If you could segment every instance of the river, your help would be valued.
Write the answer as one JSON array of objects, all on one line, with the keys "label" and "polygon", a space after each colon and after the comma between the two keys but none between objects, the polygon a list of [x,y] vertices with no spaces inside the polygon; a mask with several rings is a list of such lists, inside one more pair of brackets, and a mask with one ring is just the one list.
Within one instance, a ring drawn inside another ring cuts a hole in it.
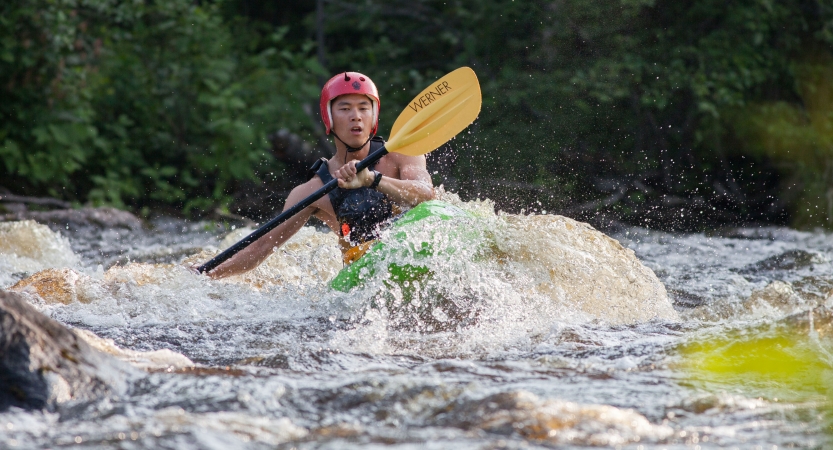
[{"label": "river", "polygon": [[[536,279],[536,265],[484,260],[461,250],[409,306],[400,308],[402,293],[379,284],[344,293],[331,290],[326,281],[341,268],[332,237],[308,227],[285,249],[283,259],[237,281],[216,282],[192,274],[175,264],[215,253],[227,231],[210,223],[158,218],[149,229],[62,228],[53,252],[31,261],[0,253],[0,286],[7,288],[44,267],[69,267],[87,279],[83,302],[51,303],[32,297],[35,307],[56,320],[113,341],[123,349],[142,351],[169,349],[191,358],[197,370],[153,371],[134,380],[127,391],[91,403],[71,404],[54,412],[11,410],[0,413],[0,448],[478,448],[586,448],[590,446],[637,448],[743,448],[822,447],[828,445],[827,398],[830,370],[827,304],[833,283],[833,236],[823,231],[804,232],[774,227],[724,229],[708,233],[676,234],[622,226],[609,234],[653,271],[666,288],[679,318],[629,321],[605,320],[605,310],[587,312],[548,293]],[[526,248],[545,267],[552,255],[534,252],[543,236],[535,216],[483,215],[473,230],[504,255]],[[757,366],[754,358],[771,356],[773,342],[786,354],[782,365]],[[496,231],[497,220],[524,225]],[[638,310],[643,298],[627,300]],[[468,206],[482,212],[488,203]]]}]

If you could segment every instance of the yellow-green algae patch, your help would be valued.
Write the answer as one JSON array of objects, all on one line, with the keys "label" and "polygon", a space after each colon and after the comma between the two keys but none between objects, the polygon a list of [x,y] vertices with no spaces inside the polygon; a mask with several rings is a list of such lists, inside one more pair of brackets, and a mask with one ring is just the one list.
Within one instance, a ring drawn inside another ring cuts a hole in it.
[{"label": "yellow-green algae patch", "polygon": [[826,349],[831,343],[820,340],[812,333],[802,333],[789,329],[735,332],[723,337],[710,338],[697,342],[688,344],[681,348],[682,364],[687,379],[696,387],[711,391],[731,391],[751,396],[788,401],[827,400],[833,378],[830,353]]}]

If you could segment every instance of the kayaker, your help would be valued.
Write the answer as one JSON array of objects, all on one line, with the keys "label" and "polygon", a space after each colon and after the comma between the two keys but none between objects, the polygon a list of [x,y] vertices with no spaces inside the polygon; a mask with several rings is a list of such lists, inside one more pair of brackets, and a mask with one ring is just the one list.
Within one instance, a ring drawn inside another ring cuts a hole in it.
[{"label": "kayaker", "polygon": [[434,199],[435,194],[424,156],[408,156],[396,153],[390,153],[381,158],[374,166],[357,173],[355,165],[384,142],[375,135],[378,130],[380,103],[378,89],[368,76],[355,72],[345,72],[332,77],[323,87],[320,99],[320,110],[326,133],[333,135],[337,153],[329,159],[323,158],[310,169],[310,180],[294,188],[290,193],[284,206],[284,210],[301,201],[333,178],[337,179],[339,187],[253,243],[208,273],[211,278],[220,278],[245,272],[256,267],[299,230],[313,216],[321,220],[339,236],[345,263],[349,264],[363,254],[378,235],[380,228],[391,221],[401,207],[412,207],[424,201]]}]

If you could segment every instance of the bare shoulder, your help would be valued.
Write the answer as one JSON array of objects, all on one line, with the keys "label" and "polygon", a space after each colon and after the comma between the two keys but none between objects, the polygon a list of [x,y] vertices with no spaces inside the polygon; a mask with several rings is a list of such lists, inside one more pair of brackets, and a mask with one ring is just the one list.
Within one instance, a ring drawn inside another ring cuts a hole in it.
[{"label": "bare shoulder", "polygon": [[402,180],[416,180],[431,184],[431,178],[428,173],[425,156],[410,156],[392,153],[385,156],[385,158],[391,158],[384,162],[386,166],[393,169],[387,175],[392,175]]},{"label": "bare shoulder", "polygon": [[[323,186],[323,182],[318,176],[314,176],[313,178],[297,186],[291,190],[287,198],[287,206],[297,203],[312,194]],[[318,201],[314,202],[317,206]]]},{"label": "bare shoulder", "polygon": [[310,193],[315,191],[323,186],[323,181],[317,176],[315,176],[306,182],[299,185],[293,188],[291,192]]},{"label": "bare shoulder", "polygon": [[397,153],[390,153],[384,157],[390,159],[388,160],[398,167],[411,166],[417,166],[426,167],[426,159],[424,155],[414,156],[410,156]]}]

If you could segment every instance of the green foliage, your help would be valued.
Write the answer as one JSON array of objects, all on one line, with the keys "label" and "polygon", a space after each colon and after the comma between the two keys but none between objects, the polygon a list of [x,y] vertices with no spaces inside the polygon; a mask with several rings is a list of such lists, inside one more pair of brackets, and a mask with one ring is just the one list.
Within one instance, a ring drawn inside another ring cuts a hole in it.
[{"label": "green foliage", "polygon": [[[229,193],[281,169],[264,151],[266,133],[285,127],[313,141],[321,135],[315,112],[320,82],[340,70],[358,70],[373,77],[382,94],[382,132],[383,136],[407,101],[430,81],[463,64],[476,69],[484,92],[484,111],[470,131],[452,141],[441,179],[454,180],[464,194],[538,202],[551,210],[625,192],[612,208],[624,219],[640,223],[669,198],[733,212],[723,220],[780,220],[786,206],[797,226],[833,225],[831,127],[829,94],[833,40],[833,5],[819,0],[682,0],[512,0],[361,0],[357,2],[322,0],[323,16],[316,15],[316,2],[249,0],[175,1],[129,0],[9,0],[0,7],[0,84],[8,101],[0,103],[0,172],[7,187],[50,193],[78,201],[142,207],[162,203],[200,210],[229,203]],[[323,35],[320,49],[311,43]]]},{"label": "green foliage", "polygon": [[[744,183],[738,181],[745,166],[736,167],[734,154],[750,154],[772,159],[773,155],[755,151],[735,135],[741,116],[734,111],[762,101],[781,100],[803,111],[805,99],[794,71],[796,60],[808,46],[830,55],[833,7],[823,1],[709,0],[652,0],[552,1],[424,0],[416,2],[367,0],[357,3],[327,2],[327,56],[332,70],[359,69],[382,80],[383,102],[401,104],[429,79],[463,64],[474,67],[483,84],[484,110],[473,134],[455,142],[460,157],[454,171],[473,190],[494,178],[540,186],[539,192],[555,192],[567,204],[599,196],[598,185],[612,179],[621,185],[641,184],[645,189],[628,195],[630,220],[638,220],[650,201],[662,203],[667,195],[690,198],[702,196],[751,218],[754,209],[777,211],[771,197],[775,189],[764,173],[768,159],[760,160]],[[803,168],[778,164],[787,183]],[[382,115],[388,125],[393,117]]]},{"label": "green foliage", "polygon": [[239,180],[258,180],[259,174],[278,165],[267,153],[266,134],[280,127],[301,130],[310,128],[310,120],[300,106],[317,95],[316,77],[322,70],[309,55],[311,45],[291,45],[285,39],[287,28],[259,30],[238,19],[224,19],[216,2],[165,1],[106,2],[87,0],[5,2],[0,22],[2,41],[0,75],[11,99],[0,107],[5,120],[0,131],[0,158],[9,177],[36,190],[56,193],[60,190],[76,200],[135,206],[163,203],[201,209],[227,202],[230,191]]},{"label": "green foliage", "polygon": [[803,187],[795,196],[794,224],[806,227],[833,225],[833,56],[826,52],[811,48],[804,48],[800,59],[791,64],[801,102],[789,102],[781,100],[752,102],[740,107],[729,109],[727,113],[733,126],[733,133],[743,144],[743,150],[753,153],[765,155],[777,161],[790,172],[794,184]]},{"label": "green foliage", "polygon": [[79,169],[87,159],[86,147],[97,137],[96,129],[91,126],[92,110],[85,104],[91,94],[85,85],[90,48],[80,37],[86,27],[82,18],[65,2],[53,2],[52,7],[22,0],[3,3],[0,15],[0,32],[2,47],[0,51],[0,75],[6,100],[0,104],[3,121],[0,130],[0,156],[7,171],[38,183],[66,182],[69,174]]}]

